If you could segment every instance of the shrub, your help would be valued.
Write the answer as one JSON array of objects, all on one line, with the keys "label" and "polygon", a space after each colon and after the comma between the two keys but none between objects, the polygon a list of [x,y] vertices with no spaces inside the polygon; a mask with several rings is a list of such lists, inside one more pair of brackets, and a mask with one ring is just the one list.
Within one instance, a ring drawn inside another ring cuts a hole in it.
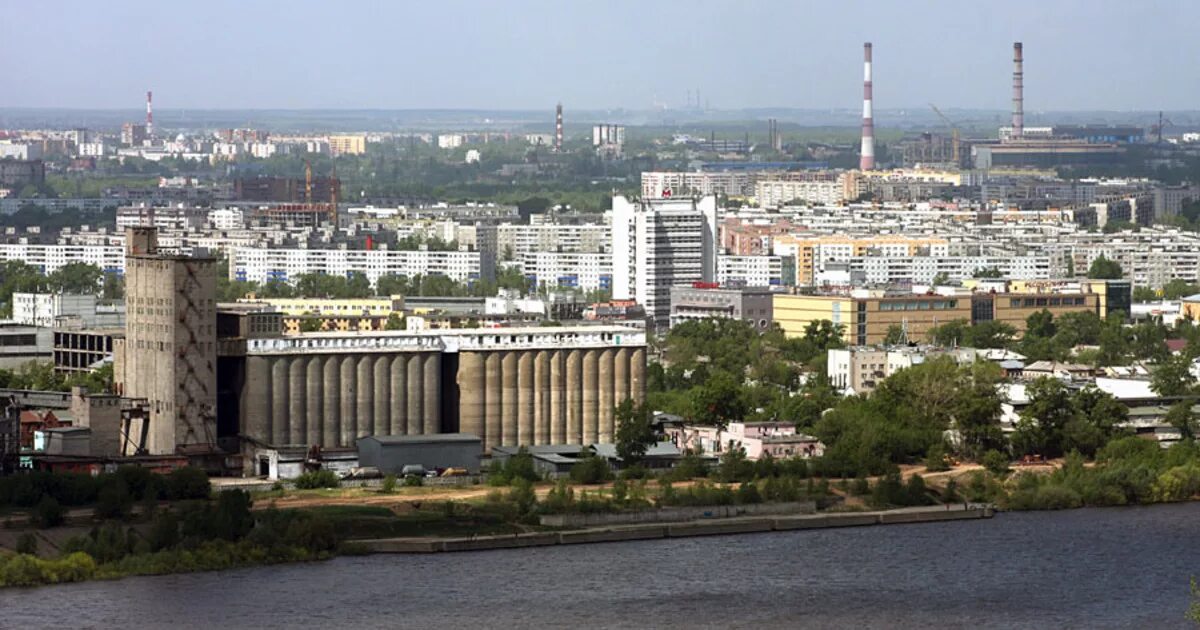
[{"label": "shrub", "polygon": [[32,516],[32,520],[35,525],[41,528],[47,528],[54,527],[63,523],[66,515],[66,510],[56,499],[51,496],[45,496],[37,505]]},{"label": "shrub", "polygon": [[519,514],[524,515],[532,513],[537,506],[537,500],[532,483],[527,479],[518,476],[513,482],[512,488],[509,494],[509,499],[516,504]]},{"label": "shrub", "polygon": [[203,470],[192,467],[185,467],[173,471],[166,477],[167,496],[173,500],[205,499],[209,497],[211,489],[207,474]]},{"label": "shrub", "polygon": [[942,495],[942,501],[945,503],[956,503],[961,500],[957,492],[957,483],[954,479],[950,479],[947,483]]},{"label": "shrub", "polygon": [[926,469],[931,472],[942,472],[950,469],[947,453],[944,444],[939,442],[929,448],[925,461]]},{"label": "shrub", "polygon": [[763,503],[763,498],[759,491],[756,483],[752,482],[746,482],[741,484],[736,493],[735,498],[736,503],[745,505],[749,504]]},{"label": "shrub", "polygon": [[124,519],[128,517],[131,511],[133,503],[133,498],[123,479],[117,477],[109,480],[100,491],[95,510],[95,516],[104,519]]},{"label": "shrub", "polygon": [[393,474],[387,474],[382,482],[381,491],[386,494],[390,494],[395,492],[397,485],[397,477]]},{"label": "shrub", "polygon": [[336,474],[330,470],[324,469],[302,473],[295,481],[295,485],[297,489],[309,489],[336,488],[340,486],[340,480]]},{"label": "shrub", "polygon": [[175,547],[179,542],[179,519],[169,511],[164,511],[157,514],[147,535],[147,540],[151,551],[159,551]]},{"label": "shrub", "polygon": [[36,535],[31,532],[25,532],[18,537],[16,542],[15,549],[16,553],[21,554],[36,555],[38,548],[38,541]]},{"label": "shrub", "polygon": [[990,472],[994,475],[1001,476],[1005,475],[1010,471],[1009,464],[1009,458],[998,450],[988,450],[983,456],[980,463]]},{"label": "shrub", "polygon": [[596,484],[605,482],[612,479],[612,472],[606,459],[599,456],[593,455],[581,460],[572,467],[570,474],[571,479],[577,483],[584,484]]},{"label": "shrub", "polygon": [[748,460],[744,450],[740,448],[731,448],[721,456],[717,472],[718,479],[724,483],[747,481],[754,477],[755,469],[755,464]]},{"label": "shrub", "polygon": [[850,487],[850,493],[854,496],[864,496],[870,494],[870,485],[868,480],[864,476],[859,476],[855,478]]},{"label": "shrub", "polygon": [[415,475],[409,475],[405,477],[404,484],[407,487],[419,487],[423,486],[423,478],[419,476]]}]

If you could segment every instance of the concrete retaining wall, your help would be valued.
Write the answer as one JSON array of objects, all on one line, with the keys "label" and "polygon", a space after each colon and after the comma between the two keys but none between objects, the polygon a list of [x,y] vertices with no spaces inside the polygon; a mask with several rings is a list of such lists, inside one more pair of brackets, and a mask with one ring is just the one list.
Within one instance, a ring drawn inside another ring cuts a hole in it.
[{"label": "concrete retaining wall", "polygon": [[877,512],[855,512],[781,516],[760,515],[662,524],[643,523],[555,532],[543,532],[502,536],[479,536],[468,538],[403,538],[354,541],[373,553],[427,553],[445,551],[472,551],[558,545],[752,533],[843,527],[982,519],[992,517],[995,511],[990,505],[967,508],[946,510],[940,507]]},{"label": "concrete retaining wall", "polygon": [[723,506],[673,507],[614,513],[545,515],[540,517],[540,524],[549,527],[595,527],[620,524],[673,522],[680,522],[706,519],[766,515],[791,514],[813,514],[816,510],[815,502],[790,502]]}]

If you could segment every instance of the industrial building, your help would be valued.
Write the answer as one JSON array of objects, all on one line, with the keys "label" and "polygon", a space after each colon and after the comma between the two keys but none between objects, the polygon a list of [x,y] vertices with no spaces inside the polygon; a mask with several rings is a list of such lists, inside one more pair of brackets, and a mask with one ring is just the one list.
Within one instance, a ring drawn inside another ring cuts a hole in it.
[{"label": "industrial building", "polygon": [[121,396],[148,400],[149,413],[145,447],[150,455],[212,452],[216,442],[217,378],[216,289],[216,259],[211,257],[182,257],[158,249],[156,228],[136,227],[126,231],[126,325],[124,335],[114,339],[114,387]]},{"label": "industrial building", "polygon": [[773,324],[773,290],[769,287],[724,288],[698,283],[690,287],[672,287],[670,325],[674,326],[685,321],[714,318],[728,318],[746,321],[759,331],[768,331]]},{"label": "industrial building", "polygon": [[645,334],[625,328],[604,326],[361,332],[316,333],[290,337],[251,337],[223,345],[219,389],[231,396],[221,410],[222,433],[241,437],[249,445],[317,444],[324,448],[353,446],[359,438],[371,435],[429,435],[461,432],[481,436],[484,450],[496,445],[576,444],[612,440],[615,429],[614,408],[625,399],[643,400],[646,362]]},{"label": "industrial building", "polygon": [[476,474],[480,471],[481,441],[478,436],[459,433],[449,433],[434,435],[412,435],[368,436],[357,441],[359,467],[375,467],[383,474],[401,474],[406,466],[420,466],[427,471],[443,470],[451,468],[463,470],[470,474]]}]

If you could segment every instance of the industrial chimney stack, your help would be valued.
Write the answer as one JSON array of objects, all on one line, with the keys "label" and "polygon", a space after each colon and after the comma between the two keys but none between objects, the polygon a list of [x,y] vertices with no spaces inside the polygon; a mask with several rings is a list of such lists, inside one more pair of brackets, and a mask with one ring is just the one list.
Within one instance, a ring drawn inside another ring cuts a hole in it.
[{"label": "industrial chimney stack", "polygon": [[563,115],[562,104],[558,102],[556,110],[555,139],[555,151],[560,153],[562,152],[563,138]]},{"label": "industrial chimney stack", "polygon": [[868,41],[864,46],[864,91],[862,137],[860,165],[861,171],[874,170],[875,166],[874,149],[873,116],[872,71],[872,44]]},{"label": "industrial chimney stack", "polygon": [[148,90],[146,96],[146,134],[147,138],[153,138],[153,127],[152,104],[152,91]]},{"label": "industrial chimney stack", "polygon": [[1014,42],[1013,47],[1014,62],[1013,81],[1013,98],[1012,129],[1011,138],[1015,140],[1020,139],[1023,135],[1023,51],[1021,42]]}]

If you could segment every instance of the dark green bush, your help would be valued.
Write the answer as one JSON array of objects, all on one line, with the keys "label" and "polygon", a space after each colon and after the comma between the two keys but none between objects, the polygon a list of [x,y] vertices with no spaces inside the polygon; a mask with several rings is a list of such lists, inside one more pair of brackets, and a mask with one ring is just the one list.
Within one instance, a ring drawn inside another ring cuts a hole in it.
[{"label": "dark green bush", "polygon": [[328,470],[319,470],[302,473],[295,481],[295,487],[298,489],[307,489],[336,488],[340,486],[340,480],[335,472]]},{"label": "dark green bush", "polygon": [[54,527],[63,523],[66,516],[66,510],[55,498],[47,495],[38,503],[31,517],[33,523],[40,528],[47,528]]}]

